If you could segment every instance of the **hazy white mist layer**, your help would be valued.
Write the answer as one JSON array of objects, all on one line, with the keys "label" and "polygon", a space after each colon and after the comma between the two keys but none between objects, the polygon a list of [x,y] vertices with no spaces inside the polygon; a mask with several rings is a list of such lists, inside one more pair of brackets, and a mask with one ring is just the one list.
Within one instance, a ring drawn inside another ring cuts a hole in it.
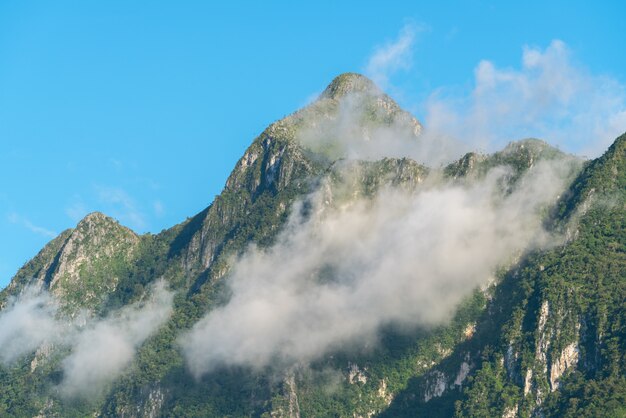
[{"label": "hazy white mist layer", "polygon": [[106,384],[111,382],[122,373],[131,362],[138,347],[168,319],[172,310],[173,294],[167,290],[165,281],[161,280],[153,286],[150,298],[144,302],[139,302],[122,308],[106,318],[89,325],[79,333],[73,345],[72,352],[63,362],[64,377],[60,387],[64,395],[75,396],[84,396],[96,393]]},{"label": "hazy white mist layer", "polygon": [[96,394],[106,385],[118,377],[131,362],[139,346],[167,320],[171,314],[173,295],[166,287],[165,281],[161,280],[152,286],[149,297],[144,301],[130,305],[113,312],[107,318],[101,319],[88,318],[84,315],[79,315],[77,320],[68,319],[58,313],[58,303],[48,292],[29,288],[10,303],[0,314],[0,360],[5,364],[10,364],[23,356],[31,353],[44,344],[60,345],[70,348],[70,354],[62,361],[63,379],[60,385],[61,393],[67,396],[88,396]]},{"label": "hazy white mist layer", "polygon": [[498,265],[510,261],[515,254],[531,245],[546,245],[552,240],[540,227],[538,210],[553,200],[564,186],[567,169],[559,163],[541,163],[532,168],[513,193],[504,197],[496,192],[498,183],[507,170],[501,167],[491,171],[485,179],[470,186],[449,184],[425,186],[416,193],[386,189],[371,200],[359,199],[343,205],[328,204],[332,199],[332,194],[322,192],[312,197],[313,215],[307,219],[303,218],[298,207],[275,245],[266,251],[252,247],[235,264],[228,282],[233,293],[229,303],[210,312],[181,341],[190,370],[198,376],[221,365],[243,365],[255,367],[310,361],[346,344],[373,342],[381,327],[391,323],[407,326],[429,326],[446,322],[460,301],[479,285],[485,283]]},{"label": "hazy white mist layer", "polygon": [[26,354],[34,351],[45,341],[56,340],[63,326],[55,320],[57,305],[48,293],[39,292],[34,289],[30,288],[17,298],[12,299],[0,313],[0,360],[5,364],[11,363]]},{"label": "hazy white mist layer", "polygon": [[[386,157],[397,158],[410,158],[422,164],[433,167],[458,159],[464,154],[472,150],[468,143],[430,130],[424,131],[419,121],[410,114],[402,110],[388,97],[378,90],[374,89],[367,92],[355,92],[342,97],[333,111],[326,111],[323,118],[313,116],[313,121],[299,128],[296,139],[307,148],[326,155],[334,159],[344,158],[356,160],[376,161]],[[312,106],[327,106],[323,102]]]}]

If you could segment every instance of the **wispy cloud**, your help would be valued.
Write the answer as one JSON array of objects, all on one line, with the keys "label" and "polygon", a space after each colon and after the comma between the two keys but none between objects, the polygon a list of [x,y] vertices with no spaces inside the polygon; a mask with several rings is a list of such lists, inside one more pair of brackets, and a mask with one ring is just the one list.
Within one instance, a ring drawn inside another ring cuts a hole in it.
[{"label": "wispy cloud", "polygon": [[72,353],[63,362],[64,376],[61,386],[62,393],[71,397],[84,397],[96,394],[104,387],[118,377],[131,362],[139,346],[168,319],[172,311],[173,294],[166,287],[166,282],[161,280],[152,287],[151,295],[146,301],[127,306],[113,313],[106,318],[87,325],[74,340]]},{"label": "wispy cloud", "polygon": [[369,77],[380,87],[384,89],[389,88],[389,80],[392,75],[399,70],[405,70],[410,68],[412,63],[412,50],[416,35],[422,29],[414,24],[407,24],[402,29],[398,37],[393,41],[376,48],[367,63],[364,69],[365,74]]},{"label": "wispy cloud", "polygon": [[473,88],[469,92],[443,88],[434,93],[424,105],[426,130],[454,137],[488,150],[500,147],[510,140],[526,137],[540,137],[569,151],[593,157],[604,151],[617,136],[626,130],[626,87],[611,77],[593,74],[572,58],[572,53],[564,42],[554,39],[546,49],[526,46],[523,50],[520,68],[498,68],[492,61],[483,60],[475,68]]},{"label": "wispy cloud", "polygon": [[33,223],[27,218],[19,214],[13,212],[8,215],[8,219],[11,223],[20,225],[24,227],[34,233],[49,238],[55,238],[58,234],[54,231],[40,226]]},{"label": "wispy cloud", "polygon": [[[566,157],[559,161],[536,162],[509,194],[501,195],[501,184],[510,173],[506,167],[493,168],[486,177],[464,186],[433,180],[414,193],[386,188],[371,199],[341,200],[341,193],[335,193],[331,184],[324,184],[312,198],[294,206],[289,222],[270,249],[251,248],[234,262],[229,279],[231,298],[228,303],[209,312],[180,340],[190,370],[198,376],[224,365],[241,365],[258,368],[306,362],[348,345],[375,342],[380,329],[389,324],[426,327],[446,322],[464,296],[488,281],[497,267],[507,264],[527,248],[544,248],[561,241],[543,229],[540,213],[553,203],[577,170],[578,162]],[[614,133],[596,129],[618,126],[623,116],[623,87],[609,78],[591,75],[573,62],[565,45],[557,40],[546,49],[524,48],[522,68],[502,70],[485,60],[476,67],[475,84],[469,95],[432,95],[427,104],[426,134],[417,135],[396,122],[381,130],[364,130],[357,96],[344,98],[335,115],[300,137],[304,145],[312,146],[329,137],[347,158],[379,158],[390,153],[432,162],[430,151],[418,142],[447,142],[457,153],[482,144],[485,149],[519,137],[556,135],[569,146],[594,144],[599,137],[611,142]],[[405,64],[414,35],[404,33],[396,42],[372,56],[370,73],[386,84],[391,70]]]},{"label": "wispy cloud", "polygon": [[501,167],[495,169],[484,179],[468,186],[440,183],[427,184],[414,193],[401,189],[384,189],[372,199],[342,200],[340,191],[327,184],[309,201],[293,208],[291,219],[274,246],[266,250],[251,248],[234,265],[229,281],[232,297],[226,305],[216,308],[198,322],[181,340],[190,370],[198,376],[224,365],[242,365],[258,368],[274,365],[283,366],[310,361],[338,348],[375,342],[380,328],[390,324],[427,327],[447,321],[460,301],[478,286],[487,282],[495,269],[529,246],[550,244],[553,239],[541,228],[540,209],[554,200],[571,173],[566,163],[560,162],[554,164],[538,164],[522,179],[514,192],[497,198],[500,182],[510,173]]},{"label": "wispy cloud", "polygon": [[[368,92],[349,94],[341,99],[336,110],[323,119],[310,124],[305,123],[300,126],[296,137],[301,144],[312,150],[323,153],[332,150],[332,157],[366,160],[378,160],[385,157],[402,158],[406,157],[429,166],[436,166],[459,157],[465,152],[470,151],[467,145],[459,141],[434,135],[424,135],[418,121],[408,113],[401,111],[389,114],[387,109],[395,107],[388,98],[381,97],[378,88]],[[378,103],[376,111],[372,113],[370,105],[374,100]],[[373,123],[367,122],[373,117],[377,121]]]},{"label": "wispy cloud", "polygon": [[5,364],[9,364],[18,358],[38,348],[42,343],[56,339],[63,325],[55,320],[57,305],[48,293],[42,292],[29,288],[18,297],[10,300],[8,304],[0,313],[0,361]]},{"label": "wispy cloud", "polygon": [[86,216],[89,212],[84,202],[80,196],[75,196],[71,204],[65,208],[65,212],[68,217],[74,222],[76,223]]},{"label": "wispy cloud", "polygon": [[111,166],[118,172],[122,170],[124,166],[124,164],[120,159],[114,158],[110,158],[108,161]]},{"label": "wispy cloud", "polygon": [[165,208],[163,204],[160,200],[157,200],[153,202],[153,208],[155,216],[160,217],[162,217],[163,216],[165,212]]},{"label": "wispy cloud", "polygon": [[59,301],[47,291],[33,287],[27,288],[17,297],[11,298],[0,314],[0,363],[10,364],[22,357],[32,353],[43,345],[67,347],[71,349],[69,355],[62,361],[63,377],[59,387],[62,394],[69,397],[86,397],[98,394],[109,384],[121,375],[132,361],[138,349],[169,317],[172,311],[173,293],[168,289],[165,280],[155,282],[141,301],[111,312],[104,318],[89,317],[85,311],[73,319],[59,316]]},{"label": "wispy cloud", "polygon": [[144,214],[138,207],[134,199],[123,189],[115,187],[111,187],[97,186],[96,188],[99,201],[104,204],[108,205],[112,212],[111,215],[135,229],[144,230],[147,224]]}]

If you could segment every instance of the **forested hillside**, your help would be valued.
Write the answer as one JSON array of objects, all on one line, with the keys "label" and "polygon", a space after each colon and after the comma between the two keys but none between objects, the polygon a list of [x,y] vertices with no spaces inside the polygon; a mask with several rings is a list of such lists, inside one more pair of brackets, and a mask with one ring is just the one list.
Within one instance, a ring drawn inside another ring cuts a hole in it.
[{"label": "forested hillside", "polygon": [[54,239],[19,270],[0,298],[0,416],[240,417],[553,416],[626,416],[626,135],[619,137],[602,157],[586,162],[537,139],[522,139],[493,154],[469,153],[445,165],[431,164],[421,150],[426,140],[421,124],[364,76],[342,73],[312,104],[269,126],[251,144],[232,171],[221,194],[204,211],[158,234],[138,235],[104,214],[94,213]]}]

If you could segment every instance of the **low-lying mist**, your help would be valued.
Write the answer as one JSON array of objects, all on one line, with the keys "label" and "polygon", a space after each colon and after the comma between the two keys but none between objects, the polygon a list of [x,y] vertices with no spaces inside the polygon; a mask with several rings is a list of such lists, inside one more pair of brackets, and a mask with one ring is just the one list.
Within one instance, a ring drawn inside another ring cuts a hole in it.
[{"label": "low-lying mist", "polygon": [[560,240],[542,229],[541,212],[556,200],[571,175],[571,165],[560,160],[538,162],[519,180],[512,192],[504,193],[501,186],[511,171],[506,167],[497,167],[475,182],[427,181],[414,192],[386,187],[371,198],[335,199],[329,185],[294,206],[289,221],[273,246],[263,250],[252,245],[234,264],[227,282],[233,295],[228,303],[211,311],[180,339],[190,371],[198,376],[225,365],[241,365],[255,368],[308,362],[349,344],[371,344],[376,342],[378,331],[388,324],[405,327],[428,327],[444,323],[450,318],[458,304],[475,289],[489,281],[497,267],[509,263],[524,250],[552,245]]},{"label": "low-lying mist", "polygon": [[151,287],[147,298],[112,312],[105,318],[92,318],[84,311],[71,319],[59,312],[59,302],[47,291],[31,287],[26,289],[19,297],[13,298],[0,314],[0,359],[4,365],[10,365],[20,358],[42,347],[57,346],[69,348],[69,354],[61,361],[62,380],[58,388],[61,394],[67,397],[86,397],[99,394],[108,384],[121,375],[126,367],[130,365],[139,346],[169,318],[172,310],[173,293],[166,288],[165,281],[160,280]]},{"label": "low-lying mist", "polygon": [[56,320],[58,306],[54,299],[46,292],[41,292],[33,288],[27,288],[19,297],[10,299],[8,304],[0,313],[0,359],[3,364],[10,364],[22,356],[35,350],[44,342],[57,339],[60,334],[65,334],[66,330],[64,325]]},{"label": "low-lying mist", "polygon": [[131,363],[137,350],[149,336],[153,334],[170,316],[172,311],[173,293],[167,290],[165,280],[160,280],[153,285],[150,297],[146,300],[129,305],[113,312],[104,319],[90,323],[78,332],[72,342],[72,353],[62,361],[64,375],[60,389],[63,394],[69,396],[84,396],[96,394],[106,385],[122,374],[125,368]]}]

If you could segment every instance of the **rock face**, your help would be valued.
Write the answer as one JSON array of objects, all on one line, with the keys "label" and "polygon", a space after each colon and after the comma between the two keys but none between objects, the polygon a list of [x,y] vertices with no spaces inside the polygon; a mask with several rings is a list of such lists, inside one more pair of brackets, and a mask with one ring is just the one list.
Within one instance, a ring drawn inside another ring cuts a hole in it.
[{"label": "rock face", "polygon": [[65,230],[57,237],[48,243],[34,258],[29,261],[18,271],[5,290],[0,293],[0,307],[4,309],[8,297],[19,294],[25,287],[32,285],[43,286],[47,279],[45,279],[53,273],[55,266],[54,264],[57,256],[61,251],[64,244],[73,230]]},{"label": "rock face", "polygon": [[327,87],[321,95],[321,99],[327,99],[338,100],[350,94],[358,93],[373,94],[381,97],[384,93],[368,78],[356,73],[345,73],[336,77]]},{"label": "rock face", "polygon": [[[624,311],[620,306],[626,293],[623,280],[626,275],[626,259],[621,255],[626,245],[626,229],[623,222],[626,212],[626,136],[622,135],[602,157],[588,163],[563,195],[553,213],[552,227],[563,232],[566,241],[563,245],[529,257],[509,274],[500,285],[491,310],[495,322],[500,324],[494,335],[502,335],[506,343],[490,340],[497,353],[482,363],[482,370],[493,370],[501,360],[506,365],[504,378],[493,372],[478,373],[468,390],[468,397],[460,407],[467,416],[488,410],[490,415],[517,416],[619,416],[621,412],[624,373],[617,358],[623,355],[623,349],[617,347],[624,342],[624,335],[608,323],[624,319]],[[530,148],[525,145],[522,152],[524,164],[536,164],[535,151],[543,145],[533,141]],[[481,400],[484,386],[501,393]],[[593,389],[598,381],[610,388],[608,393],[600,393]],[[519,393],[514,403],[507,403],[507,393]],[[607,344],[607,338],[612,338],[615,345]]]},{"label": "rock face", "polygon": [[461,386],[469,374],[471,370],[471,368],[470,364],[466,361],[462,362],[456,377],[455,376],[454,385],[459,386]]},{"label": "rock face", "polygon": [[11,293],[18,293],[26,286],[34,286],[47,289],[61,301],[66,309],[74,311],[81,308],[94,309],[108,297],[115,289],[126,264],[132,262],[140,238],[131,230],[120,225],[117,221],[98,212],[94,212],[86,216],[75,228],[64,232],[49,244],[29,263],[20,271],[7,290]]},{"label": "rock face", "polygon": [[57,257],[56,269],[47,278],[47,284],[52,293],[61,299],[82,307],[92,307],[99,302],[115,289],[119,279],[114,264],[122,265],[132,260],[135,248],[139,242],[139,238],[134,232],[120,225],[111,218],[97,212],[86,216],[71,233]]},{"label": "rock face", "polygon": [[286,379],[286,383],[288,390],[288,402],[289,408],[288,413],[290,418],[300,418],[300,413],[297,394],[297,390],[295,378],[294,374],[290,374]]},{"label": "rock face", "polygon": [[567,370],[577,365],[579,358],[579,350],[577,342],[573,342],[564,348],[560,355],[553,361],[550,370],[550,386],[552,391],[558,390],[559,385],[559,380]]},{"label": "rock face", "polygon": [[439,397],[443,395],[447,388],[447,379],[446,375],[442,372],[438,370],[434,370],[431,374],[429,378],[425,393],[423,398],[424,402],[429,402],[431,399]]},{"label": "rock face", "polygon": [[185,227],[188,241],[180,251],[184,254],[184,263],[187,270],[194,269],[204,270],[215,261],[228,243],[224,239],[229,235],[235,234],[242,218],[252,213],[259,205],[264,204],[270,199],[276,199],[272,203],[275,208],[277,219],[282,215],[292,194],[305,191],[308,186],[305,179],[316,175],[317,167],[305,158],[300,149],[287,139],[271,135],[273,129],[268,128],[251,146],[237,164],[234,171],[227,180],[225,190],[209,208],[192,219]]},{"label": "rock face", "polygon": [[368,380],[366,374],[365,375],[366,370],[360,370],[357,364],[350,364],[348,376],[348,383],[353,384],[359,383],[366,384]]},{"label": "rock face", "polygon": [[[535,400],[536,405],[541,405],[548,394],[558,389],[560,379],[563,374],[577,365],[579,357],[578,341],[572,342],[559,351],[554,348],[555,344],[562,330],[561,328],[547,325],[560,322],[559,313],[551,310],[549,301],[545,300],[541,303],[537,317],[536,341],[534,351],[535,365],[526,370],[523,387],[523,395],[531,395]],[[575,331],[577,335],[581,327],[576,326]],[[544,387],[547,381],[548,388]]]},{"label": "rock face", "polygon": [[[325,131],[337,129],[336,124],[341,124],[343,100],[347,100],[359,110],[350,109],[349,114],[368,115],[368,126],[399,126],[408,131],[413,138],[417,138],[422,128],[417,120],[398,106],[391,98],[383,93],[368,79],[357,74],[348,73],[338,76],[327,88],[317,101],[287,117],[270,125],[252,144],[237,163],[227,182],[224,190],[211,206],[196,216],[184,227],[185,241],[179,251],[185,255],[183,261],[187,270],[206,270],[229,246],[228,237],[236,234],[241,225],[240,218],[254,214],[258,206],[267,204],[271,198],[276,220],[284,216],[294,196],[310,192],[315,185],[315,180],[337,161],[342,159],[342,155],[335,155],[324,148],[326,136],[317,134],[317,128]],[[420,181],[425,177],[415,174],[417,163],[405,160],[396,164],[395,182]],[[308,141],[306,133],[315,133],[313,141]],[[367,128],[359,138],[367,140]],[[385,172],[387,178],[393,177],[392,173]],[[370,177],[378,180],[373,172]],[[404,179],[414,175],[416,179]]]},{"label": "rock face", "polygon": [[[392,187],[412,194],[441,181],[465,188],[497,166],[509,167],[501,189],[512,190],[524,173],[546,160],[562,160],[575,178],[581,164],[542,141],[531,139],[514,142],[501,151],[490,155],[470,153],[444,167],[426,167],[408,158],[378,155],[386,140],[411,145],[420,140],[421,124],[364,76],[348,73],[335,78],[316,102],[271,125],[257,137],[236,164],[222,192],[209,207],[188,220],[160,234],[139,236],[101,213],[93,213],[55,239],[19,271],[7,289],[0,293],[0,308],[30,285],[48,290],[64,306],[59,315],[71,316],[86,310],[104,317],[142,297],[146,287],[162,278],[177,292],[172,319],[156,334],[143,343],[123,376],[107,387],[101,398],[72,403],[51,389],[58,385],[67,348],[44,344],[13,367],[0,365],[0,416],[112,416],[137,417],[176,416],[343,417],[448,416],[562,416],[581,412],[568,410],[568,400],[599,391],[596,386],[575,387],[589,377],[612,384],[610,393],[618,393],[625,372],[622,362],[626,338],[618,324],[626,323],[623,307],[626,264],[624,244],[626,136],[620,138],[604,156],[585,165],[554,209],[546,207],[546,228],[570,238],[545,250],[515,255],[514,260],[494,273],[493,281],[471,295],[445,325],[426,329],[385,328],[376,344],[365,343],[360,348],[341,347],[309,365],[269,368],[222,368],[195,381],[181,358],[179,339],[206,311],[220,306],[229,296],[228,279],[232,261],[252,243],[263,249],[271,245],[290,215],[294,202],[302,201],[301,210],[306,214],[305,198],[315,191],[326,205],[338,206],[374,196],[381,190]],[[369,153],[357,154],[352,148],[364,142]]]},{"label": "rock face", "polygon": [[516,418],[518,413],[518,408],[516,404],[514,407],[512,407],[505,409],[504,414],[503,412],[502,418]]},{"label": "rock face", "polygon": [[548,301],[543,301],[539,312],[537,329],[538,339],[536,344],[535,355],[536,359],[542,366],[544,375],[547,370],[547,359],[548,351],[551,342],[548,334],[546,331],[546,324],[550,314],[550,306]]}]

